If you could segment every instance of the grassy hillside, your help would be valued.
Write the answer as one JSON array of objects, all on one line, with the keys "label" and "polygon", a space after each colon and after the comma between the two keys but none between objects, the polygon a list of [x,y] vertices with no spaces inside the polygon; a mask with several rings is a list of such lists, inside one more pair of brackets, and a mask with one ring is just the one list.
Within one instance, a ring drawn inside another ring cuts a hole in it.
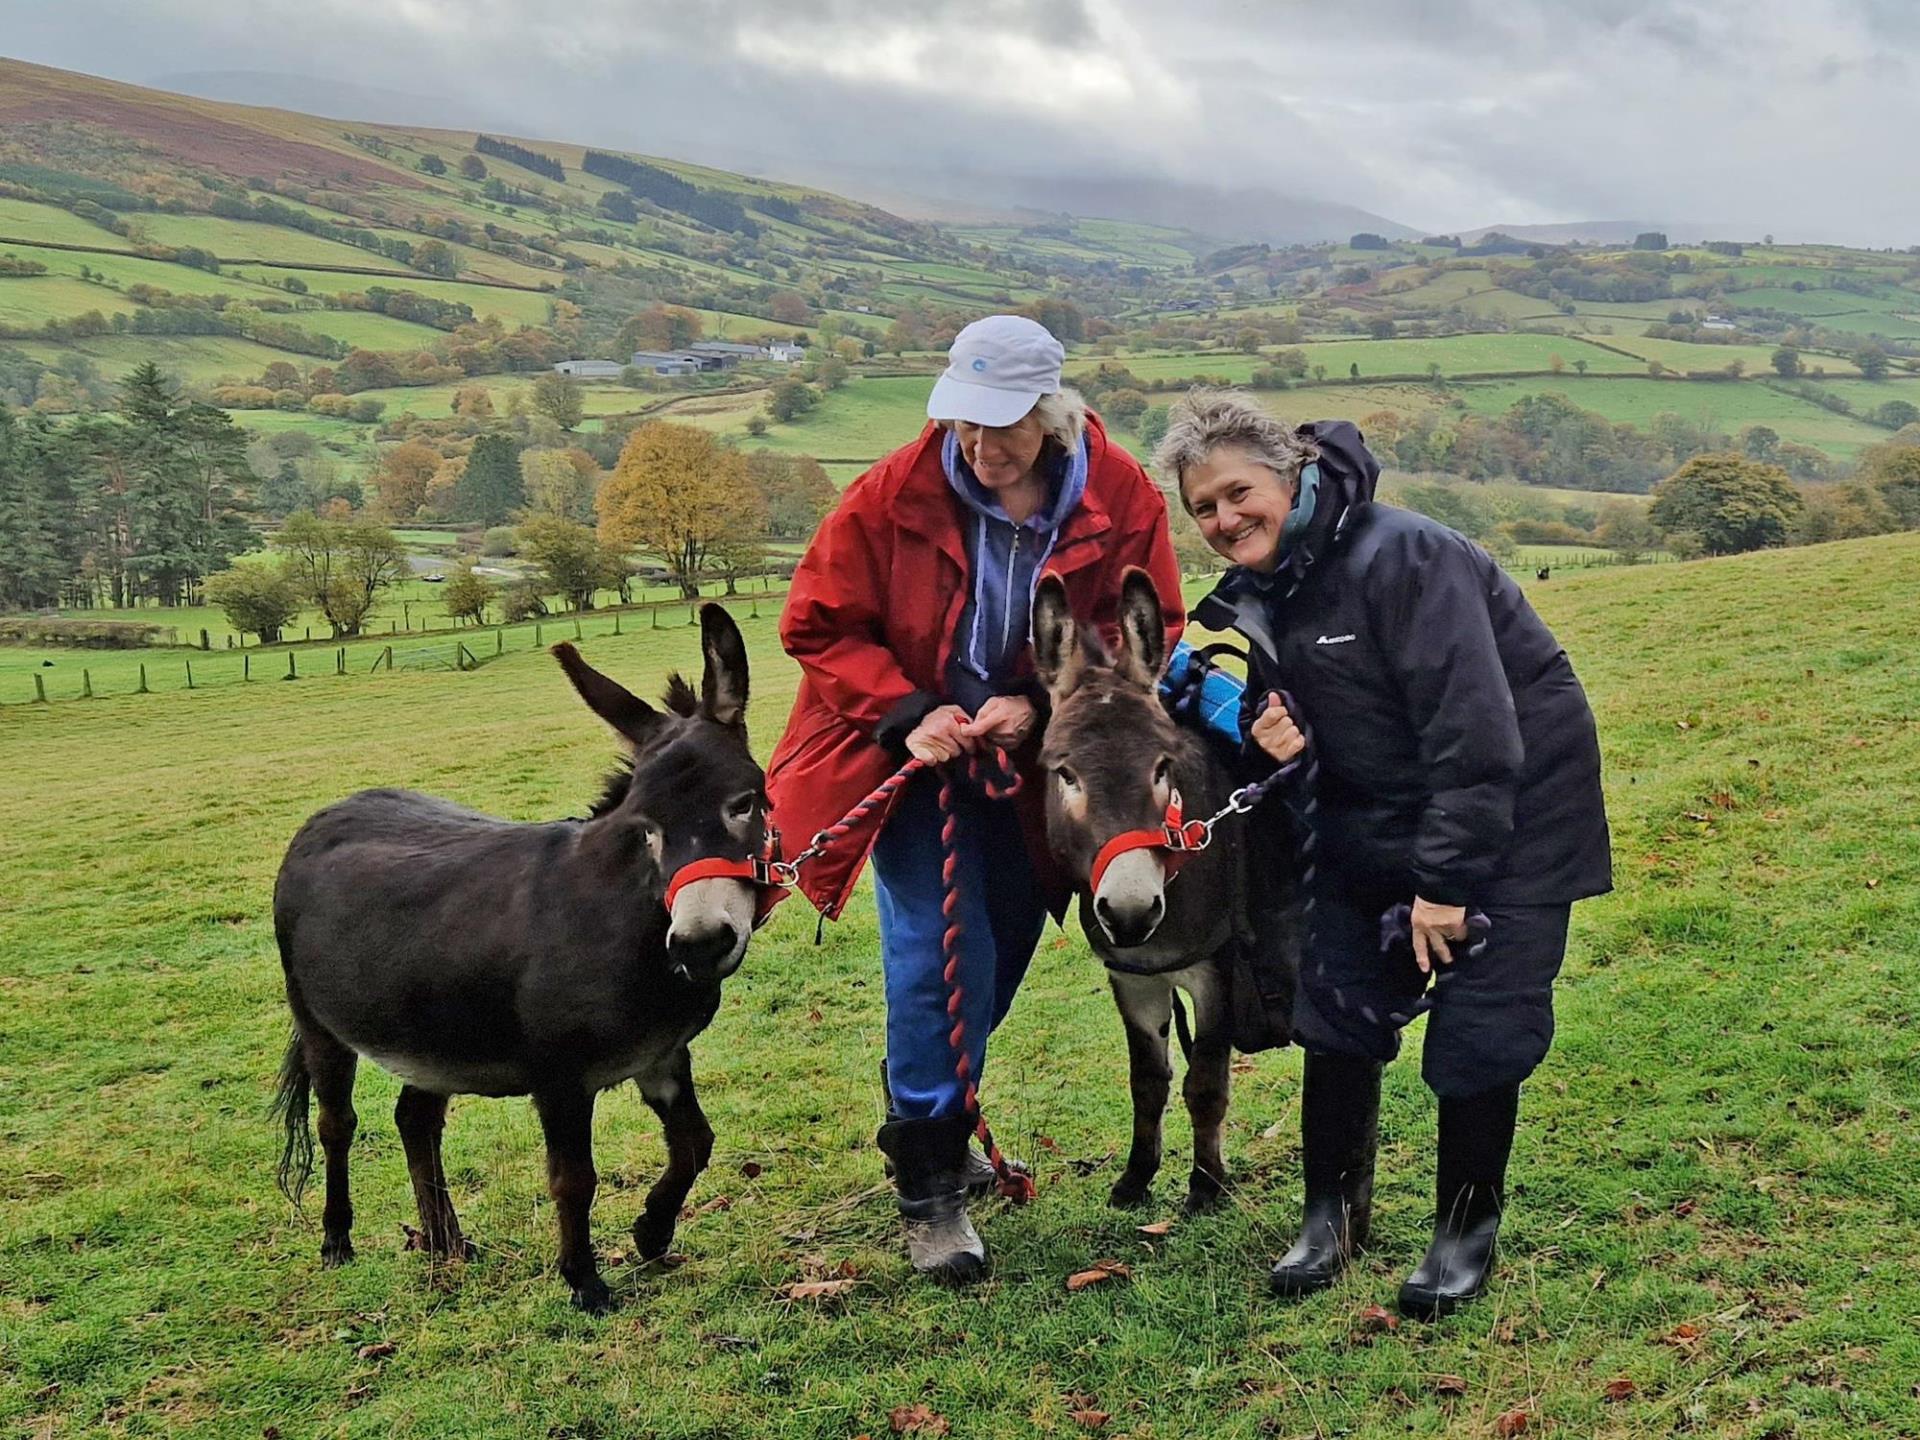
[{"label": "grassy hillside", "polygon": [[[608,740],[544,656],[522,650],[472,673],[399,673],[0,710],[11,781],[0,795],[7,1044],[0,1048],[0,1416],[24,1434],[845,1436],[889,1433],[889,1410],[923,1403],[965,1437],[1084,1433],[1069,1412],[1099,1409],[1120,1435],[1488,1434],[1517,1410],[1533,1434],[1829,1438],[1908,1434],[1920,1368],[1920,1217],[1907,1184],[1920,1158],[1909,1114],[1920,1102],[1909,938],[1920,919],[1920,728],[1916,727],[1920,538],[1906,537],[1556,579],[1533,597],[1574,656],[1601,720],[1619,889],[1577,910],[1555,1050],[1527,1093],[1495,1291],[1456,1320],[1374,1334],[1365,1319],[1425,1244],[1433,1112],[1410,1057],[1389,1073],[1374,1250],[1334,1292],[1290,1306],[1266,1298],[1263,1275],[1298,1214],[1297,1053],[1258,1056],[1237,1073],[1227,1152],[1240,1184],[1224,1214],[1176,1217],[1185,1123],[1175,1118],[1156,1208],[1121,1216],[1103,1203],[1127,1129],[1124,1046],[1097,967],[1077,934],[1048,938],[987,1070],[984,1098],[1010,1148],[1039,1162],[1040,1203],[981,1211],[997,1278],[968,1297],[924,1287],[906,1274],[873,1147],[880,1001],[870,898],[814,947],[811,919],[791,903],[756,941],[694,1063],[720,1141],[668,1270],[610,1269],[621,1309],[601,1321],[573,1314],[555,1275],[534,1118],[522,1101],[456,1101],[447,1166],[479,1258],[439,1272],[402,1246],[412,1212],[384,1074],[363,1069],[355,1174],[360,1260],[322,1272],[314,1216],[293,1216],[271,1187],[276,1138],[264,1110],[286,1027],[266,910],[284,840],[311,809],[361,785],[413,784],[516,818],[578,813],[609,760]],[[662,1156],[656,1123],[628,1090],[600,1107],[596,1232],[612,1257]],[[647,691],[696,652],[684,627],[587,641],[592,660]],[[747,624],[756,663],[753,740],[765,755],[795,687],[765,619]],[[840,1303],[783,1301],[788,1283],[844,1266],[859,1282]],[[1069,1295],[1065,1276],[1101,1257],[1127,1261],[1133,1278]]]}]

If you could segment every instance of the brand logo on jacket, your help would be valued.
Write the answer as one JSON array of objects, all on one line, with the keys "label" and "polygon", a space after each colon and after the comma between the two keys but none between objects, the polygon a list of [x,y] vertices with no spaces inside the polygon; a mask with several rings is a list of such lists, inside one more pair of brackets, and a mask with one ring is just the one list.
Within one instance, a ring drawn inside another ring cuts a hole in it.
[{"label": "brand logo on jacket", "polygon": [[1321,646],[1342,644],[1354,641],[1357,635],[1353,633],[1341,634],[1343,635],[1331,636],[1323,635],[1317,638],[1315,644]]}]

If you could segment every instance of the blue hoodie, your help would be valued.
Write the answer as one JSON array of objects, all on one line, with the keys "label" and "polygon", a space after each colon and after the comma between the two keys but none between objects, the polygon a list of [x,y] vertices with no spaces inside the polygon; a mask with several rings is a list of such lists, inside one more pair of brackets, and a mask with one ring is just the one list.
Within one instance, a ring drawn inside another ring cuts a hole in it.
[{"label": "blue hoodie", "polygon": [[1089,454],[1085,437],[1071,453],[1054,456],[1047,504],[1023,521],[1014,523],[991,492],[978,481],[962,456],[956,434],[948,430],[941,453],[949,484],[965,504],[965,541],[971,560],[971,592],[959,619],[945,685],[952,701],[973,715],[990,695],[1019,691],[1014,679],[1018,658],[1030,639],[1032,598],[1064,523],[1083,498],[1088,478]]}]

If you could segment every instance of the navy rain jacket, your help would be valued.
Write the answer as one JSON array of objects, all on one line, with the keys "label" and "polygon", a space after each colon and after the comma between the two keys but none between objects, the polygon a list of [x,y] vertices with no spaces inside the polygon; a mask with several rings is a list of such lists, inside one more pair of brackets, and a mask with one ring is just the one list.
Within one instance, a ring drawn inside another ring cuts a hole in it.
[{"label": "navy rain jacket", "polygon": [[1353,425],[1335,420],[1300,427],[1321,449],[1321,488],[1314,519],[1279,571],[1270,576],[1235,568],[1193,613],[1195,622],[1216,630],[1235,629],[1249,641],[1251,664],[1244,728],[1270,688],[1288,690],[1312,728],[1319,764],[1319,862],[1336,884],[1341,875],[1400,883],[1434,904],[1564,904],[1611,889],[1610,851],[1594,717],[1566,654],[1509,576],[1476,544],[1428,517],[1373,501],[1378,468]]}]

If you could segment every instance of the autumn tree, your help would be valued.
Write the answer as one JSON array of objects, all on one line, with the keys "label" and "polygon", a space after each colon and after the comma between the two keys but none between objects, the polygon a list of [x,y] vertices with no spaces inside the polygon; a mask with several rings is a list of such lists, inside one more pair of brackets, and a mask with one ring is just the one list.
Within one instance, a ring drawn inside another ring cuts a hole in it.
[{"label": "autumn tree", "polygon": [[452,403],[454,415],[469,419],[482,420],[492,418],[495,412],[488,390],[475,384],[456,389]]},{"label": "autumn tree", "polygon": [[594,497],[602,476],[593,456],[578,446],[561,449],[531,448],[521,453],[520,461],[527,514],[555,517],[590,524],[594,518]]},{"label": "autumn tree", "polygon": [[1783,469],[1725,452],[1697,455],[1657,486],[1649,513],[1652,523],[1668,536],[1691,535],[1708,554],[1731,554],[1785,544],[1803,505],[1800,495]]},{"label": "autumn tree", "polygon": [[559,593],[574,610],[592,610],[604,569],[602,547],[592,527],[552,515],[534,515],[522,521],[518,527],[520,553],[539,567],[544,593]]},{"label": "autumn tree", "polygon": [[1904,529],[1920,529],[1920,445],[1899,443],[1896,439],[1873,447],[1862,453],[1858,478],[1873,489],[1888,508],[1898,526]]},{"label": "autumn tree", "polygon": [[747,455],[748,475],[765,504],[768,533],[777,538],[798,539],[810,537],[837,502],[838,494],[828,474],[816,459],[803,455],[788,455],[762,450]]},{"label": "autumn tree", "polygon": [[1657,546],[1660,534],[1648,516],[1646,505],[1623,499],[1604,501],[1599,507],[1595,529],[1595,540],[1603,547],[1616,553],[1630,563]]},{"label": "autumn tree", "polygon": [[409,570],[405,552],[397,538],[386,527],[367,521],[336,521],[302,513],[291,516],[273,539],[273,545],[285,555],[288,570],[304,600],[317,606],[329,621],[335,638],[359,635],[380,594],[400,580]]},{"label": "autumn tree", "polygon": [[771,387],[767,403],[769,413],[777,422],[788,423],[814,408],[819,402],[819,393],[796,376],[788,376]]},{"label": "autumn tree", "polygon": [[622,326],[616,338],[621,351],[627,354],[640,350],[665,351],[685,348],[702,337],[703,325],[700,315],[682,306],[656,303],[630,317]]},{"label": "autumn tree", "polygon": [[654,422],[635,428],[596,500],[600,539],[610,547],[639,548],[660,558],[684,597],[695,598],[708,551],[714,544],[737,536],[765,534],[764,503],[748,478],[746,460],[703,429],[666,422]]},{"label": "autumn tree", "polygon": [[255,634],[263,645],[278,643],[283,628],[295,617],[304,602],[300,589],[283,560],[249,556],[235,562],[232,567],[208,577],[203,592],[206,603],[222,611],[235,630]]},{"label": "autumn tree", "polygon": [[575,378],[555,372],[538,377],[532,388],[532,406],[537,413],[550,419],[563,431],[572,431],[584,417],[583,387]]},{"label": "autumn tree", "polygon": [[1886,378],[1889,367],[1889,359],[1886,351],[1879,344],[1869,343],[1855,353],[1854,361],[1862,376],[1869,381],[1880,381]]},{"label": "autumn tree", "polygon": [[456,619],[475,624],[484,623],[486,610],[497,592],[497,588],[491,580],[477,573],[472,562],[461,564],[445,582],[442,598],[449,615]]},{"label": "autumn tree", "polygon": [[392,447],[383,453],[372,478],[378,497],[379,508],[386,518],[397,521],[411,519],[427,504],[430,484],[442,461],[440,453],[432,447],[419,441],[408,441]]},{"label": "autumn tree", "polygon": [[485,180],[488,175],[487,167],[478,155],[468,154],[462,158],[459,168],[462,176],[468,180],[477,181]]}]

